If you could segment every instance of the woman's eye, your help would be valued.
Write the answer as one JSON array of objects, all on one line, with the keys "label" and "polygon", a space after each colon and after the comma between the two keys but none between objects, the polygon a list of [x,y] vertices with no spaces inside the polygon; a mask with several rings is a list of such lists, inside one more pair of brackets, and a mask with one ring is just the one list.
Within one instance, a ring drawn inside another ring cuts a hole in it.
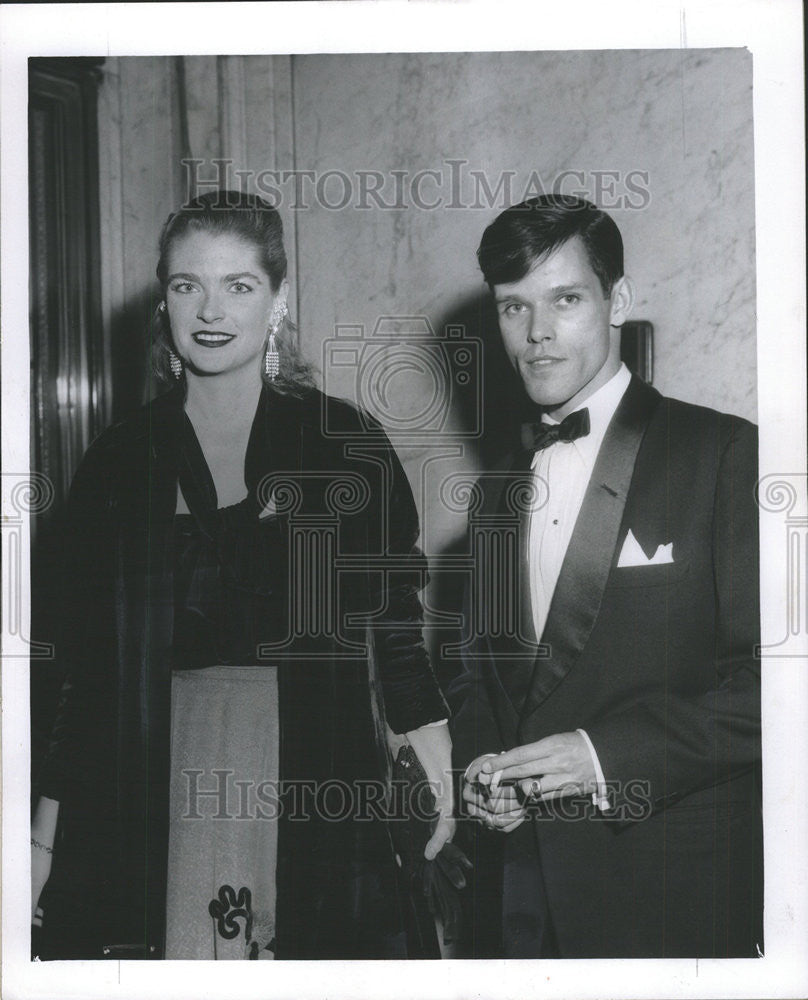
[{"label": "woman's eye", "polygon": [[171,291],[183,294],[194,291],[195,287],[192,282],[184,281],[179,281],[171,286]]},{"label": "woman's eye", "polygon": [[231,286],[231,290],[240,293],[251,292],[252,288],[244,282],[238,281]]}]

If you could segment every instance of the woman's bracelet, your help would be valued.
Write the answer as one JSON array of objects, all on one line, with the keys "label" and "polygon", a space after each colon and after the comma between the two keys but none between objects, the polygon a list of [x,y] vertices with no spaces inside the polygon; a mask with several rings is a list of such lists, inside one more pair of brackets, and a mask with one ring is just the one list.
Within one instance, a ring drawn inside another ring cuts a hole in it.
[{"label": "woman's bracelet", "polygon": [[53,848],[46,845],[40,842],[32,837],[30,841],[32,846],[49,854],[53,854]]}]

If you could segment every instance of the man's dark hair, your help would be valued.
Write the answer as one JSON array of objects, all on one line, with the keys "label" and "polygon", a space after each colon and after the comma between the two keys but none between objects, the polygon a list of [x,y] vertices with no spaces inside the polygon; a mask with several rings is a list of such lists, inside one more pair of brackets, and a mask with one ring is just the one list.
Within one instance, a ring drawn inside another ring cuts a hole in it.
[{"label": "man's dark hair", "polygon": [[581,238],[591,267],[598,277],[605,296],[609,295],[615,283],[624,273],[622,238],[615,222],[604,212],[585,199],[557,194],[547,194],[529,199],[502,212],[485,230],[477,255],[484,278],[489,287],[521,280],[532,268],[573,237]]}]

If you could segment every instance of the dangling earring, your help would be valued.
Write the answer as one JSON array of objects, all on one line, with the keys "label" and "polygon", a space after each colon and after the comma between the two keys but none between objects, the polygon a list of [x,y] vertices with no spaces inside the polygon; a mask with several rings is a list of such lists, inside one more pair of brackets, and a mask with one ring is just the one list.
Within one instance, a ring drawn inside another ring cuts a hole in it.
[{"label": "dangling earring", "polygon": [[274,311],[272,324],[269,335],[264,361],[264,373],[270,380],[274,380],[278,376],[280,368],[280,363],[279,354],[276,341],[276,336],[287,310],[285,302],[281,307],[277,307]]},{"label": "dangling earring", "polygon": [[[180,357],[169,349],[169,364],[170,370],[174,378],[178,380],[182,377],[183,371],[183,366]],[[165,314],[166,310],[166,304],[163,299],[157,306],[158,313]]]}]

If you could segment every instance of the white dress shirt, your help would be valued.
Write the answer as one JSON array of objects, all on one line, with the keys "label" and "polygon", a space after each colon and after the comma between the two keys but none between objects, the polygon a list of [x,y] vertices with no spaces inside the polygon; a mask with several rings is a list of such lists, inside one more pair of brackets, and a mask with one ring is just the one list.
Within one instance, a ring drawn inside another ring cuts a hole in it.
[{"label": "white dress shirt", "polygon": [[[629,384],[631,375],[623,363],[617,373],[576,408],[589,410],[590,434],[570,442],[559,441],[535,453],[532,465],[536,495],[547,501],[532,510],[529,516],[528,537],[528,561],[531,609],[536,635],[540,638],[544,630],[552,598],[580,509],[606,430]],[[596,751],[585,731],[578,729],[588,746],[595,769],[599,791],[593,794],[593,800],[600,809],[608,809],[605,780]],[[559,422],[544,414],[542,421],[551,424]]]}]

